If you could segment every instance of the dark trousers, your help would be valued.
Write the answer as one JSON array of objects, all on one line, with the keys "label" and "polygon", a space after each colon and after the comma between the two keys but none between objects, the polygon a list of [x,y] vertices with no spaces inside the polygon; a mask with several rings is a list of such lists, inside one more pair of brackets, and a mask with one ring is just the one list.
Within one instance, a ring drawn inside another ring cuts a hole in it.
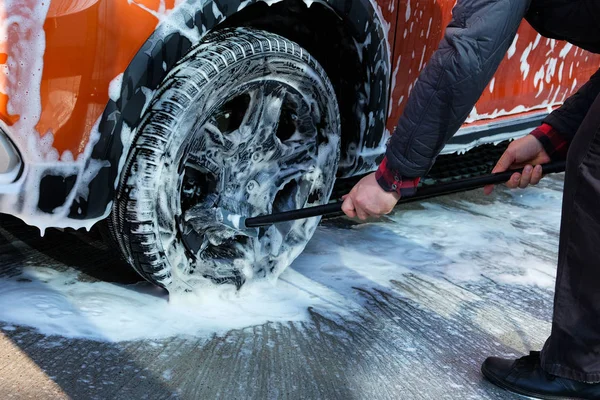
[{"label": "dark trousers", "polygon": [[552,332],[542,351],[542,367],[549,373],[566,378],[587,382],[600,382],[600,95],[594,102],[570,146],[567,160],[560,237],[559,256],[555,294]]}]

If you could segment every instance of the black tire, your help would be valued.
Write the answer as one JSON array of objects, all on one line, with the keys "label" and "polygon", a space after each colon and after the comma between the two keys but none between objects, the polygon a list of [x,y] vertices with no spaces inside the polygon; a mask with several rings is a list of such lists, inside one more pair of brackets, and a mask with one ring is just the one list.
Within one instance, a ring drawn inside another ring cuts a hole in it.
[{"label": "black tire", "polygon": [[[251,277],[277,277],[300,253],[314,232],[319,221],[315,218],[281,226],[262,229],[256,239],[216,224],[210,217],[195,217],[192,231],[187,218],[200,207],[207,211],[219,207],[247,216],[327,203],[332,191],[339,158],[340,119],[335,93],[324,71],[308,53],[295,43],[274,34],[242,28],[213,32],[173,68],[154,96],[138,128],[122,174],[109,224],[113,235],[126,259],[146,279],[172,291],[192,290],[208,282],[241,285]],[[235,114],[244,109],[242,116]]]}]

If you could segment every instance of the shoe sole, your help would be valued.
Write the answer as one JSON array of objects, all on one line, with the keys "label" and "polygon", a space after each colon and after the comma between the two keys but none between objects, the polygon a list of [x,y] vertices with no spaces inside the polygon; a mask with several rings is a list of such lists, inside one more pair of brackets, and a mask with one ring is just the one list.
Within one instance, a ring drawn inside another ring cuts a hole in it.
[{"label": "shoe sole", "polygon": [[481,370],[482,374],[492,383],[497,386],[501,388],[520,395],[525,396],[536,399],[549,400],[587,400],[579,397],[574,397],[556,396],[540,394],[527,391],[520,388],[512,385],[498,378],[493,374],[486,369],[484,365],[482,365]]}]

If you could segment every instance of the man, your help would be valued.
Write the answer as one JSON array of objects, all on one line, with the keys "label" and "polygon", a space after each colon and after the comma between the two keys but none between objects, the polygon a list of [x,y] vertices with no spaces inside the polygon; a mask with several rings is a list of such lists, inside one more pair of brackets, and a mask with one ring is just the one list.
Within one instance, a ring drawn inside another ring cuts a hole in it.
[{"label": "man", "polygon": [[[567,159],[552,332],[543,349],[517,360],[489,358],[482,364],[482,372],[492,382],[511,391],[540,398],[600,398],[600,206],[600,70],[559,109],[550,114],[532,134],[513,142],[495,166],[494,172],[525,166],[523,174],[514,174],[507,185],[513,188],[537,184],[542,177],[540,164],[563,157]],[[600,53],[600,0],[458,0],[453,12],[453,18],[438,49],[420,76],[388,147],[386,157],[377,172],[362,179],[345,198],[343,209],[348,216],[362,219],[389,213],[401,196],[412,196],[420,177],[428,172],[445,143],[460,127],[492,77],[512,42],[523,17],[543,36],[568,41],[591,52]],[[488,195],[493,188],[487,187],[485,191]]]}]

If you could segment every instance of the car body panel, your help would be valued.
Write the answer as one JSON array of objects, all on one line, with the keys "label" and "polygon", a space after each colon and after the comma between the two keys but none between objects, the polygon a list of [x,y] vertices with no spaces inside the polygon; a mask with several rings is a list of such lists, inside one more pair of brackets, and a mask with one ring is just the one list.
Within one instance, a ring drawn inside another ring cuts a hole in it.
[{"label": "car body panel", "polygon": [[[77,2],[62,0],[52,0],[44,23],[45,45],[40,95],[42,113],[36,126],[37,132],[42,135],[52,132],[54,140],[52,145],[61,155],[68,151],[76,158],[84,151],[94,125],[106,106],[108,99],[108,87],[111,81],[125,70],[141,46],[155,30],[159,20],[152,12],[152,4],[138,4],[124,0],[102,0]],[[5,113],[0,113],[0,118],[11,125],[6,119]],[[13,92],[20,89],[8,87],[8,92]],[[136,29],[131,29],[131,21],[135,21]],[[145,3],[157,3],[152,0]]]},{"label": "car body panel", "polygon": [[[108,102],[108,88],[111,81],[125,70],[139,50],[152,34],[161,20],[166,20],[175,5],[175,0],[135,0],[52,0],[44,23],[45,47],[40,95],[42,111],[36,130],[41,136],[50,131],[53,135],[53,146],[61,155],[68,150],[75,158],[84,152],[94,125]],[[0,102],[0,119],[10,126],[19,119],[19,111],[7,112],[8,93],[19,91],[19,87],[11,87],[11,81],[3,81],[0,76],[0,88],[4,98]],[[382,7],[377,10],[383,15],[384,36],[393,38],[396,15],[391,10],[395,0],[382,0]],[[224,2],[237,10],[241,4],[247,6],[255,1],[244,1],[236,6],[235,1]],[[199,7],[205,7],[201,3],[214,4],[210,1],[194,2]],[[9,55],[3,50],[0,54],[0,62]],[[224,17],[214,22],[222,22],[227,12],[216,11]],[[342,4],[352,1],[339,2],[339,9],[348,8]],[[23,0],[33,8],[34,0]],[[131,21],[135,21],[135,29],[131,29]],[[10,41],[3,46],[10,46]],[[9,65],[10,70],[16,69]]]},{"label": "car body panel", "polygon": [[[463,128],[452,140],[456,143],[465,141],[460,138],[461,134],[472,133],[474,125],[484,127],[490,120],[508,116],[523,118],[533,115],[544,115],[560,104],[580,87],[600,67],[600,55],[595,55],[564,42],[541,37],[527,22],[523,21],[516,38],[491,82],[483,93]],[[393,132],[397,119],[401,116],[409,94],[420,72],[436,49],[444,34],[444,27],[450,22],[454,1],[422,1],[399,0],[399,18],[393,55],[392,90],[387,128]],[[489,142],[498,141],[498,137],[491,136],[487,138]],[[450,145],[447,149],[456,149]]]}]

